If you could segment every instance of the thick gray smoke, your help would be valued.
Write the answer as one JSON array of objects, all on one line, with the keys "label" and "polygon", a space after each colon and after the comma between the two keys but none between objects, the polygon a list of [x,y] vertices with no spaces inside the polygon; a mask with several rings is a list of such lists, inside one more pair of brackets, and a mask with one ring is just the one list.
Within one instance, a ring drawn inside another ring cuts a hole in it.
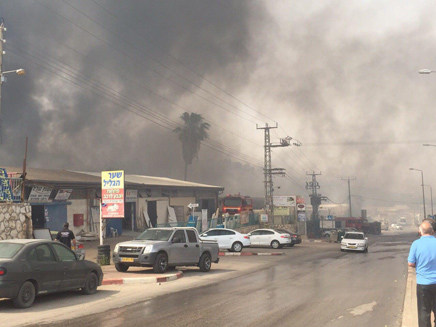
[{"label": "thick gray smoke", "polygon": [[8,75],[8,82],[2,85],[2,141],[0,155],[2,165],[20,165],[24,154],[24,137],[29,136],[29,166],[96,171],[119,168],[131,173],[183,178],[183,164],[180,144],[172,130],[184,111],[201,113],[211,125],[211,147],[202,144],[198,160],[189,168],[188,177],[191,181],[224,186],[226,191],[253,195],[263,195],[263,130],[256,130],[256,126],[279,123],[279,128],[271,130],[271,140],[277,143],[281,137],[291,136],[303,142],[302,148],[274,148],[273,167],[287,168],[288,178],[274,178],[276,195],[305,194],[306,172],[323,172],[318,178],[321,193],[336,202],[346,202],[348,194],[347,184],[341,177],[357,177],[351,186],[356,208],[420,202],[420,175],[412,167],[424,170],[426,184],[436,186],[432,162],[436,154],[436,148],[423,147],[422,143],[436,143],[435,131],[436,76],[417,74],[420,68],[436,68],[435,9],[431,1],[415,1],[409,4],[392,2],[296,1],[275,2],[259,1],[103,1],[6,0],[0,3],[0,12],[7,28],[3,70],[26,68],[26,76]]}]

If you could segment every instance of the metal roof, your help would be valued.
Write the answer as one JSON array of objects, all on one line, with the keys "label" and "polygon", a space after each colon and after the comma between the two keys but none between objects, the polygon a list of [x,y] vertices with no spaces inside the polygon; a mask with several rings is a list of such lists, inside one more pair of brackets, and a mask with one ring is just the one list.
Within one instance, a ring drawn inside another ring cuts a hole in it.
[{"label": "metal roof", "polygon": [[[54,169],[32,168],[26,168],[27,172],[26,179],[28,183],[31,182],[43,184],[45,183],[49,184],[53,183],[62,184],[76,184],[101,185],[101,172],[89,172]],[[163,187],[186,188],[198,188],[218,190],[219,191],[224,190],[225,187],[197,183],[161,177],[139,175],[129,174],[125,174],[125,184],[129,186],[144,186],[151,187],[156,186]],[[1,168],[5,168],[8,174],[17,173],[17,178],[22,174],[22,168],[16,167],[0,167]]]}]

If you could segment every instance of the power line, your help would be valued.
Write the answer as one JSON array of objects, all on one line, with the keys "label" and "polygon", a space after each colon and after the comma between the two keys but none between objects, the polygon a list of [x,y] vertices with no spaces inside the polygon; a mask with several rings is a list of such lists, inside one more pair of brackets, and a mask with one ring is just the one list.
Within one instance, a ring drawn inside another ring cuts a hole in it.
[{"label": "power line", "polygon": [[[122,95],[118,93],[110,93],[115,91],[112,89],[106,90],[99,88],[88,82],[81,80],[78,82],[75,81],[76,77],[69,72],[61,71],[65,76],[61,75],[57,72],[61,69],[50,64],[46,64],[51,68],[48,68],[39,63],[24,57],[27,60],[47,70],[53,74],[58,76],[81,88],[82,88],[96,94],[114,103],[120,104],[124,104],[123,108],[168,130],[172,130],[181,125],[164,117],[165,116],[160,116],[148,107],[143,105],[147,110],[145,110],[139,105],[131,101],[124,99]],[[212,140],[210,140],[209,144],[205,144],[205,146],[216,150],[240,161],[260,167],[260,161],[255,162],[256,159],[251,157],[244,158],[244,155],[236,155],[225,150],[230,148]],[[17,55],[23,57],[23,55],[10,50]],[[35,58],[35,56],[28,54],[28,56]],[[152,117],[146,116],[143,114],[152,115]],[[236,150],[232,149],[233,152],[239,152]]]}]

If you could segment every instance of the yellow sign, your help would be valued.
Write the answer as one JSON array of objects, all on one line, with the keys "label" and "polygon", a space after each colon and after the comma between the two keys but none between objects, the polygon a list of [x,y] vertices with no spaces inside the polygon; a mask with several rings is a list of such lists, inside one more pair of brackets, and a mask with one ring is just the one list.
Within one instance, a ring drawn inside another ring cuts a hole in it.
[{"label": "yellow sign", "polygon": [[290,212],[289,207],[274,207],[274,216],[289,216]]}]

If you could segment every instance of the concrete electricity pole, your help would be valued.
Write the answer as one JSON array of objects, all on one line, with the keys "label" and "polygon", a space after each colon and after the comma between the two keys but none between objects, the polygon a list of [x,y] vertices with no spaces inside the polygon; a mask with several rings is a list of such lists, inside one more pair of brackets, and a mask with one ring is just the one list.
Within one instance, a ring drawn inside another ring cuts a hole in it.
[{"label": "concrete electricity pole", "polygon": [[310,182],[306,182],[306,188],[307,190],[311,189],[312,193],[310,196],[311,200],[312,210],[312,220],[318,220],[318,215],[319,207],[321,203],[321,199],[320,195],[317,194],[317,190],[321,188],[319,184],[316,180],[316,176],[321,175],[321,171],[320,173],[311,172],[313,173],[306,173],[306,175],[311,175],[312,177],[312,181]]},{"label": "concrete electricity pole", "polygon": [[354,178],[347,177],[349,178],[342,178],[342,180],[347,181],[348,181],[348,185],[349,199],[349,217],[352,217],[352,211],[351,198],[351,194],[350,181],[355,180],[356,180],[355,176]]},{"label": "concrete electricity pole", "polygon": [[[264,146],[265,150],[264,159],[264,173],[265,195],[265,209],[269,216],[273,219],[274,215],[273,192],[273,184],[272,175],[278,175],[285,176],[285,168],[272,168],[271,163],[271,148],[276,147],[285,147],[290,146],[292,138],[288,136],[286,138],[280,139],[280,144],[272,144],[270,138],[270,129],[278,128],[278,123],[273,127],[269,126],[266,122],[265,127],[259,127],[256,123],[256,129],[264,129]],[[292,145],[297,146],[301,146],[301,143],[298,141],[293,141]]]}]

